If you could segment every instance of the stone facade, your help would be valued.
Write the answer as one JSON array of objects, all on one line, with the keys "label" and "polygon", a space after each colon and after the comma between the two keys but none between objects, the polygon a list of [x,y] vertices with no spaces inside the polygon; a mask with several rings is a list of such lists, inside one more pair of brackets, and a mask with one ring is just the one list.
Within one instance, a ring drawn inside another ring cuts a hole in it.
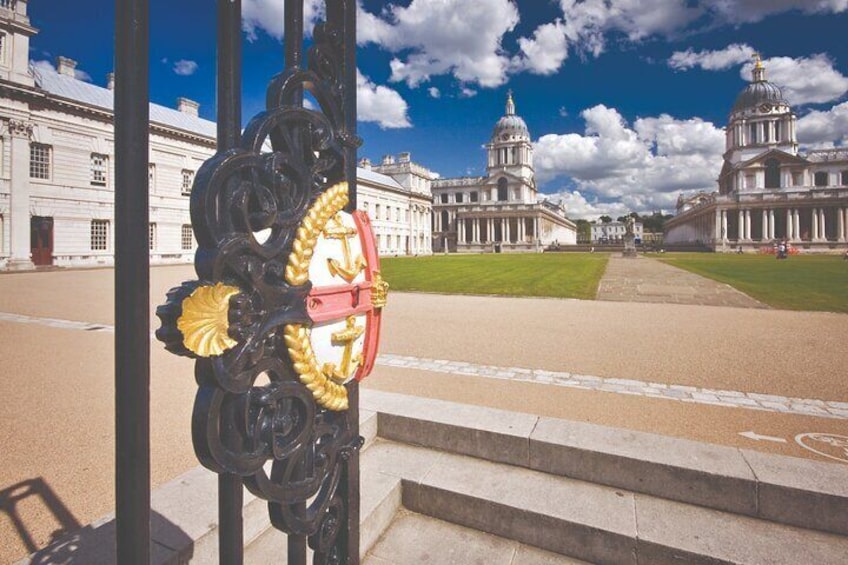
[{"label": "stone facade", "polygon": [[[29,66],[29,39],[38,32],[29,23],[26,0],[17,0],[0,4],[0,268],[25,269],[43,265],[76,266],[112,265],[114,249],[114,188],[113,76],[106,76],[106,88],[76,79],[76,61],[58,56],[56,70]],[[176,109],[150,104],[149,205],[151,263],[192,262],[196,246],[190,222],[189,196],[196,171],[215,152],[216,124],[198,117],[198,103],[180,97]],[[361,170],[359,207],[380,201],[393,212],[390,218],[375,219],[375,232],[385,254],[430,253],[430,196],[426,189],[414,189],[385,175]]]},{"label": "stone facade", "polygon": [[753,72],[753,80],[740,94],[731,112],[726,132],[726,152],[716,191],[679,199],[676,216],[665,224],[665,243],[670,244],[698,244],[715,251],[772,251],[777,240],[787,240],[793,247],[812,252],[832,252],[844,250],[848,241],[848,150],[841,148],[814,150],[804,154],[799,154],[796,133],[796,117],[778,87],[766,81],[764,68],[758,60]]},{"label": "stone facade", "polygon": [[559,204],[540,198],[536,186],[533,165],[533,150],[528,129],[523,119],[515,114],[515,106],[510,93],[507,102],[505,115],[496,123],[490,143],[486,145],[488,159],[486,176],[478,177],[436,179],[432,182],[433,202],[433,250],[440,252],[536,252],[551,244],[576,245],[577,230],[575,224],[566,218],[564,207]]}]

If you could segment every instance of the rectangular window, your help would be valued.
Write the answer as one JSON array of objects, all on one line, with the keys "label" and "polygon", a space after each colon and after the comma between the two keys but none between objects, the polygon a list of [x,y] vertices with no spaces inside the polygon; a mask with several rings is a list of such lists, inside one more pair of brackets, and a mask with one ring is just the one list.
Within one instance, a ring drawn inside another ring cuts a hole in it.
[{"label": "rectangular window", "polygon": [[97,153],[92,153],[90,157],[90,171],[91,173],[90,184],[96,186],[106,186],[108,175],[108,157],[109,156]]},{"label": "rectangular window", "polygon": [[471,192],[469,196],[470,196],[470,202],[478,202],[478,194],[475,190],[475,192]]},{"label": "rectangular window", "polygon": [[185,196],[190,196],[193,183],[194,176],[194,172],[187,169],[182,169],[182,177],[181,194]]},{"label": "rectangular window", "polygon": [[156,248],[157,231],[157,227],[156,223],[149,223],[149,250],[155,250]]},{"label": "rectangular window", "polygon": [[90,242],[91,250],[96,251],[104,251],[108,249],[109,237],[109,220],[92,220],[90,228]]},{"label": "rectangular window", "polygon": [[440,195],[440,199],[441,203],[445,204],[448,203],[448,195],[447,193],[443,193]]},{"label": "rectangular window", "polygon": [[803,182],[803,173],[799,171],[794,171],[791,173],[792,179],[792,185],[795,186],[802,186]]},{"label": "rectangular window", "polygon": [[814,176],[814,183],[816,187],[824,187],[828,186],[828,172],[816,172]]},{"label": "rectangular window", "polygon": [[181,250],[191,250],[193,247],[193,235],[192,226],[189,224],[183,224],[181,228]]},{"label": "rectangular window", "polygon": [[392,219],[391,218],[391,207],[387,205],[386,210],[385,219],[388,220]]},{"label": "rectangular window", "polygon": [[759,124],[755,123],[751,123],[753,124],[749,124],[749,144],[758,144],[758,132]]},{"label": "rectangular window", "polygon": [[841,172],[841,185],[844,186],[848,186],[848,170],[845,170]]},{"label": "rectangular window", "polygon": [[156,165],[151,162],[148,166],[148,175],[149,189],[151,192],[155,189],[156,181]]},{"label": "rectangular window", "polygon": [[456,193],[455,196],[455,202],[458,203],[463,203],[464,196],[463,193]]},{"label": "rectangular window", "polygon": [[30,177],[38,179],[50,179],[50,169],[51,145],[36,143],[30,143]]},{"label": "rectangular window", "polygon": [[5,33],[0,32],[0,65],[7,65],[7,37]]}]

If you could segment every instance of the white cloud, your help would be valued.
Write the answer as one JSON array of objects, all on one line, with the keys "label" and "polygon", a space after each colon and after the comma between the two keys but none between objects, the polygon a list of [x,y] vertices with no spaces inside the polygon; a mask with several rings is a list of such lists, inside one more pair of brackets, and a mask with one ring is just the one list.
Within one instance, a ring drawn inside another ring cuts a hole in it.
[{"label": "white cloud", "polygon": [[617,201],[609,202],[604,202],[600,201],[596,198],[589,199],[579,190],[564,190],[548,196],[554,201],[558,201],[566,207],[566,213],[569,218],[574,219],[578,219],[595,220],[601,216],[606,215],[615,218],[625,215],[631,211],[622,203]]},{"label": "white cloud", "polygon": [[[259,30],[263,30],[269,35],[277,39],[282,39],[284,30],[284,2],[277,0],[244,0],[242,6],[242,28],[246,33],[249,40],[253,41],[257,39]],[[304,4],[304,29],[307,35],[310,35],[317,19],[323,16],[324,11],[323,7],[324,3],[320,0],[307,0]]]},{"label": "white cloud", "polygon": [[[794,59],[789,57],[773,57],[763,61],[766,71],[766,79],[781,87],[785,98],[793,105],[799,105],[811,103],[823,103],[839,99],[848,89],[848,79],[833,67],[833,62],[824,54],[818,54],[808,57],[802,57]],[[745,80],[750,80],[753,66],[751,62],[742,67],[740,74]]]},{"label": "white cloud", "polygon": [[712,190],[721,167],[724,144],[724,131],[698,118],[679,120],[667,115],[651,118],[640,118],[630,127],[616,109],[598,105],[580,113],[586,123],[585,134],[544,135],[535,144],[534,164],[538,179],[543,182],[559,177],[570,177],[580,194],[594,194],[602,201],[614,200],[623,205],[625,211],[646,211],[672,208],[680,191],[698,189]]},{"label": "white cloud", "polygon": [[848,146],[848,102],[843,102],[826,111],[813,111],[798,119],[797,124],[797,134],[799,143],[806,147],[818,147],[838,145]]},{"label": "white cloud", "polygon": [[810,14],[817,14],[838,13],[848,10],[848,0],[707,0],[702,3],[715,13],[717,17],[731,23],[737,24],[758,22],[769,16],[778,14],[793,10],[797,10]]},{"label": "white cloud", "polygon": [[435,87],[431,87],[428,89],[428,93],[432,98],[436,98],[436,99],[440,98],[441,94],[439,89]]},{"label": "white cloud", "polygon": [[607,32],[621,32],[631,41],[638,41],[654,35],[669,36],[685,28],[702,14],[702,8],[690,6],[688,0],[619,0],[612,2],[608,0],[560,0],[560,6],[564,15],[566,36],[579,50],[598,56],[605,50]]},{"label": "white cloud", "polygon": [[670,67],[679,70],[686,70],[696,67],[711,71],[724,70],[751,60],[755,52],[753,48],[745,44],[732,44],[722,50],[707,50],[695,52],[691,49],[681,52],[674,52],[668,62]]},{"label": "white cloud", "polygon": [[408,103],[396,91],[384,86],[374,84],[357,70],[357,116],[359,121],[376,123],[383,129],[401,128],[412,127],[407,115],[408,109]]},{"label": "white cloud", "polygon": [[[38,72],[45,72],[56,73],[58,72],[55,66],[50,61],[44,60],[34,61],[30,59],[29,65],[33,67]],[[74,78],[81,81],[90,82],[92,81],[91,76],[86,72],[79,69],[74,69]]]},{"label": "white cloud", "polygon": [[473,97],[477,95],[477,91],[473,89],[466,86],[461,86],[459,93],[460,97],[465,98],[469,98]]},{"label": "white cloud", "polygon": [[451,74],[461,82],[478,84],[484,87],[497,87],[505,82],[510,59],[503,53],[501,42],[504,34],[513,29],[519,20],[518,10],[510,0],[477,0],[473,3],[462,0],[412,0],[408,7],[403,7],[390,4],[381,17],[365,14],[359,39],[364,42],[371,41],[398,55],[391,62],[391,81],[404,81],[410,86],[414,87],[436,75]]},{"label": "white cloud", "polygon": [[558,18],[554,22],[541,25],[535,30],[532,39],[524,38],[519,38],[518,42],[521,53],[512,60],[514,70],[527,70],[535,74],[548,75],[556,72],[568,56],[568,45],[563,24]]},{"label": "white cloud", "polygon": [[193,74],[197,71],[198,67],[198,63],[194,61],[181,59],[175,62],[173,66],[173,72],[178,75],[183,76],[189,76]]}]

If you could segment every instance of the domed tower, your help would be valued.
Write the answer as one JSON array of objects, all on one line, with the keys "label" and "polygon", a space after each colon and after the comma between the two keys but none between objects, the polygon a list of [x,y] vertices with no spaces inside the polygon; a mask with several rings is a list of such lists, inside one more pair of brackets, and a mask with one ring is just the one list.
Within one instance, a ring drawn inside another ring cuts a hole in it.
[{"label": "domed tower", "polygon": [[490,178],[504,172],[520,178],[529,186],[532,192],[536,190],[532,163],[533,157],[533,151],[529,131],[524,120],[515,113],[515,105],[510,90],[507,97],[505,115],[499,119],[494,128],[490,144],[486,145],[488,156],[487,172]]},{"label": "domed tower", "polygon": [[755,62],[752,74],[752,81],[738,95],[731,111],[726,132],[726,147],[725,160],[732,165],[748,160],[766,151],[777,149],[797,156],[798,146],[795,130],[796,117],[778,86],[766,80],[764,67],[759,55],[755,54]]}]

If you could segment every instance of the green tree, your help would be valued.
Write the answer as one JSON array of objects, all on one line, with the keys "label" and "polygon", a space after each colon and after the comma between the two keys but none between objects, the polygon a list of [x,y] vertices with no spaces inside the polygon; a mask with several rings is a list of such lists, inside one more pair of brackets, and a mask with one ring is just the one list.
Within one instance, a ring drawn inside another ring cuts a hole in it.
[{"label": "green tree", "polygon": [[610,223],[612,222],[612,218],[610,216],[606,215],[602,215],[599,219],[601,222],[605,224]]}]

